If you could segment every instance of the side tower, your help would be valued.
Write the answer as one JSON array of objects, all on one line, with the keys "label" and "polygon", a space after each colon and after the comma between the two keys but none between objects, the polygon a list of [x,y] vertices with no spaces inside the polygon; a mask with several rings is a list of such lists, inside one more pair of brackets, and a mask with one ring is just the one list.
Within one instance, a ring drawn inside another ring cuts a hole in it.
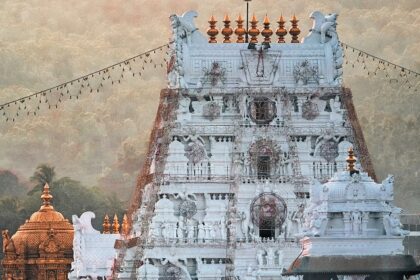
[{"label": "side tower", "polygon": [[[361,163],[361,169],[375,177],[352,103],[350,90],[342,88],[342,50],[336,34],[336,14],[324,16],[320,11],[310,14],[315,23],[309,34],[299,43],[298,36],[300,32],[295,16],[291,19],[290,40],[286,36],[285,21],[280,17],[277,32],[278,38],[274,38],[269,19],[265,18],[260,30],[254,15],[248,31],[250,42],[245,44],[242,17],[237,18],[238,27],[233,31],[229,17],[224,17],[223,44],[217,44],[217,21],[211,17],[208,40],[198,31],[193,21],[198,13],[190,11],[181,16],[172,15],[170,19],[173,30],[172,56],[168,64],[168,89],[162,91],[161,100],[149,146],[149,153],[139,179],[131,208],[131,238],[117,242],[118,257],[114,272],[119,279],[232,279],[282,279],[281,272],[291,264],[301,250],[293,235],[301,231],[306,202],[309,197],[309,184],[313,178],[325,183],[335,172],[345,170],[347,151],[350,146],[354,146]],[[236,39],[230,37],[235,32]]]}]

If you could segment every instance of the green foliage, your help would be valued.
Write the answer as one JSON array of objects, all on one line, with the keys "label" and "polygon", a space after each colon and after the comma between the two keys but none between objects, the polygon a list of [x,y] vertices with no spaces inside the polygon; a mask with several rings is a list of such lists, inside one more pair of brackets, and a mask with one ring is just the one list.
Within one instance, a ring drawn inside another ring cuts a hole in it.
[{"label": "green foliage", "polygon": [[31,176],[30,181],[36,185],[33,188],[28,194],[31,195],[36,191],[38,190],[42,190],[45,184],[47,183],[51,186],[53,182],[55,175],[55,168],[50,166],[46,164],[39,164],[33,176]]},{"label": "green foliage", "polygon": [[8,170],[0,170],[0,197],[4,198],[5,197],[11,197],[20,196],[26,192],[26,188],[23,183],[20,182],[18,177],[10,171]]}]

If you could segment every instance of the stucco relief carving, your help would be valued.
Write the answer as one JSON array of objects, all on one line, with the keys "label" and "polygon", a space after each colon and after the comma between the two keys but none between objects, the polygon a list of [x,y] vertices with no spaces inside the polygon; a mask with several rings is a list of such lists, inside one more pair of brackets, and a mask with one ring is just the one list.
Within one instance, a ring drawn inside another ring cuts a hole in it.
[{"label": "stucco relief carving", "polygon": [[334,67],[334,85],[341,85],[342,81],[342,77],[343,71],[342,67],[343,61],[343,51],[338,39],[338,36],[336,28],[337,26],[337,19],[338,15],[334,13],[325,15],[318,11],[314,11],[316,12],[311,13],[310,18],[314,20],[313,26],[308,36],[304,38],[303,43],[314,43],[327,44],[331,46],[332,51],[333,55]]},{"label": "stucco relief carving", "polygon": [[313,120],[317,117],[319,116],[319,112],[318,105],[314,102],[310,100],[306,100],[302,105],[302,118],[306,119],[307,120]]},{"label": "stucco relief carving", "polygon": [[209,101],[208,103],[207,101],[203,107],[203,115],[206,119],[213,120],[219,118],[221,113],[221,106],[215,101]]},{"label": "stucco relief carving", "polygon": [[302,85],[307,85],[310,81],[314,81],[315,83],[319,83],[318,71],[317,66],[312,66],[308,60],[304,60],[296,65],[293,70],[293,75],[296,83]]}]

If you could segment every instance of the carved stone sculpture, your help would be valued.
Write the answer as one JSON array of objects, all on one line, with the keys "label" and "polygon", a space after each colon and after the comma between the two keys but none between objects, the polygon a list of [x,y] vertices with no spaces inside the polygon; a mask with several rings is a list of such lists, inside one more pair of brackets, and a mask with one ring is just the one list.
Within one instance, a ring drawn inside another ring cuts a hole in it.
[{"label": "carved stone sculpture", "polygon": [[303,85],[307,85],[308,83],[311,79],[315,81],[317,83],[319,82],[318,71],[316,66],[311,66],[308,60],[304,60],[304,61],[294,67],[293,74],[295,81],[298,85],[300,83]]}]

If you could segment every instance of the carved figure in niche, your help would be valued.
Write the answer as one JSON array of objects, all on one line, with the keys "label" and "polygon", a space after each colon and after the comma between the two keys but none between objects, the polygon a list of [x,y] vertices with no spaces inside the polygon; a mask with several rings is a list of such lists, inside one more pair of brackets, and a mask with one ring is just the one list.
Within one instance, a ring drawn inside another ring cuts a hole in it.
[{"label": "carved figure in niche", "polygon": [[211,238],[210,229],[211,231],[211,225],[208,223],[204,223],[204,230],[205,234],[204,239],[208,242]]},{"label": "carved figure in niche", "polygon": [[305,60],[295,66],[293,71],[293,75],[296,83],[302,85],[307,85],[310,79],[312,79],[317,83],[319,83],[318,70],[316,66],[311,66],[308,60]]},{"label": "carved figure in niche", "polygon": [[301,230],[304,219],[304,214],[305,208],[304,204],[300,204],[297,210],[293,212],[290,219],[291,219],[292,225],[291,233],[288,235],[291,236],[294,234],[297,234],[302,231]]},{"label": "carved figure in niche", "polygon": [[402,225],[400,221],[399,216],[395,213],[391,213],[387,215],[384,215],[383,220],[386,235],[399,236],[404,236],[409,234],[409,231],[405,230],[402,229]]},{"label": "carved figure in niche", "polygon": [[343,111],[341,108],[341,103],[338,95],[336,95],[332,104],[331,109],[332,109],[330,113],[330,121],[334,123],[334,124],[338,126],[342,126],[343,124]]},{"label": "carved figure in niche", "polygon": [[207,158],[207,155],[206,150],[204,144],[200,138],[196,135],[195,131],[192,131],[192,132],[189,136],[184,139],[187,144],[185,148],[185,156],[188,158],[189,162],[195,165],[196,164]]},{"label": "carved figure in niche", "polygon": [[287,176],[289,173],[289,171],[290,157],[288,153],[284,152],[282,156],[280,158],[279,162],[276,166],[276,169],[275,174],[278,175],[283,176]]},{"label": "carved figure in niche", "polygon": [[394,195],[393,190],[394,180],[394,176],[392,175],[388,175],[388,177],[384,180],[382,182],[381,190],[383,199],[386,200],[390,201],[393,200]]},{"label": "carved figure in niche", "polygon": [[339,136],[335,136],[334,129],[334,125],[333,123],[329,123],[321,135],[316,139],[315,143],[315,147],[314,151],[312,155],[314,156],[318,156],[318,155],[322,157],[328,162],[333,162],[338,156],[339,155],[338,150],[338,145],[340,138]]},{"label": "carved figure in niche", "polygon": [[306,119],[307,120],[312,120],[319,116],[319,109],[317,103],[313,102],[313,97],[311,97],[302,104],[302,118]]},{"label": "carved figure in niche", "polygon": [[194,240],[195,234],[195,227],[194,220],[190,219],[187,222],[187,227],[186,225],[187,233],[187,237],[190,242]]},{"label": "carved figure in niche", "polygon": [[246,242],[248,242],[249,237],[248,236],[250,219],[249,214],[246,213],[248,212],[243,211],[238,214],[238,218],[240,222],[241,231]]},{"label": "carved figure in niche", "polygon": [[182,241],[184,238],[184,232],[185,228],[184,219],[182,216],[179,216],[177,230],[177,236],[180,241]]},{"label": "carved figure in niche", "polygon": [[272,247],[268,247],[267,250],[267,265],[270,266],[274,266],[275,264],[275,254],[276,250]]},{"label": "carved figure in niche", "polygon": [[361,233],[362,216],[360,211],[356,209],[356,210],[351,213],[351,218],[353,234],[358,235]]},{"label": "carved figure in niche", "polygon": [[208,83],[213,87],[220,86],[224,85],[223,84],[226,80],[226,69],[223,67],[221,67],[220,63],[215,61],[214,63],[213,61],[210,69],[206,68],[203,68],[203,76],[201,82],[204,86],[207,82]]},{"label": "carved figure in niche", "polygon": [[322,236],[325,230],[327,219],[325,215],[326,214],[320,214],[316,209],[311,212],[313,213],[308,213],[306,220],[306,227],[308,228],[303,231],[304,236],[316,236],[314,237]]},{"label": "carved figure in niche", "polygon": [[243,165],[243,173],[245,176],[249,176],[253,175],[251,173],[251,162],[248,156],[246,156],[243,154],[242,153]]},{"label": "carved figure in niche", "polygon": [[198,242],[204,242],[205,236],[205,230],[204,226],[202,222],[199,222],[198,227]]},{"label": "carved figure in niche", "polygon": [[187,121],[191,119],[190,106],[191,101],[189,97],[184,97],[184,96],[180,98],[179,105],[179,121]]},{"label": "carved figure in niche", "polygon": [[221,108],[219,104],[215,101],[209,101],[208,103],[207,101],[203,107],[203,116],[207,119],[211,120],[211,121],[220,117],[221,112]]},{"label": "carved figure in niche", "polygon": [[257,256],[256,254],[258,265],[260,266],[264,266],[264,257],[265,251],[262,249],[258,249],[257,252]]}]

